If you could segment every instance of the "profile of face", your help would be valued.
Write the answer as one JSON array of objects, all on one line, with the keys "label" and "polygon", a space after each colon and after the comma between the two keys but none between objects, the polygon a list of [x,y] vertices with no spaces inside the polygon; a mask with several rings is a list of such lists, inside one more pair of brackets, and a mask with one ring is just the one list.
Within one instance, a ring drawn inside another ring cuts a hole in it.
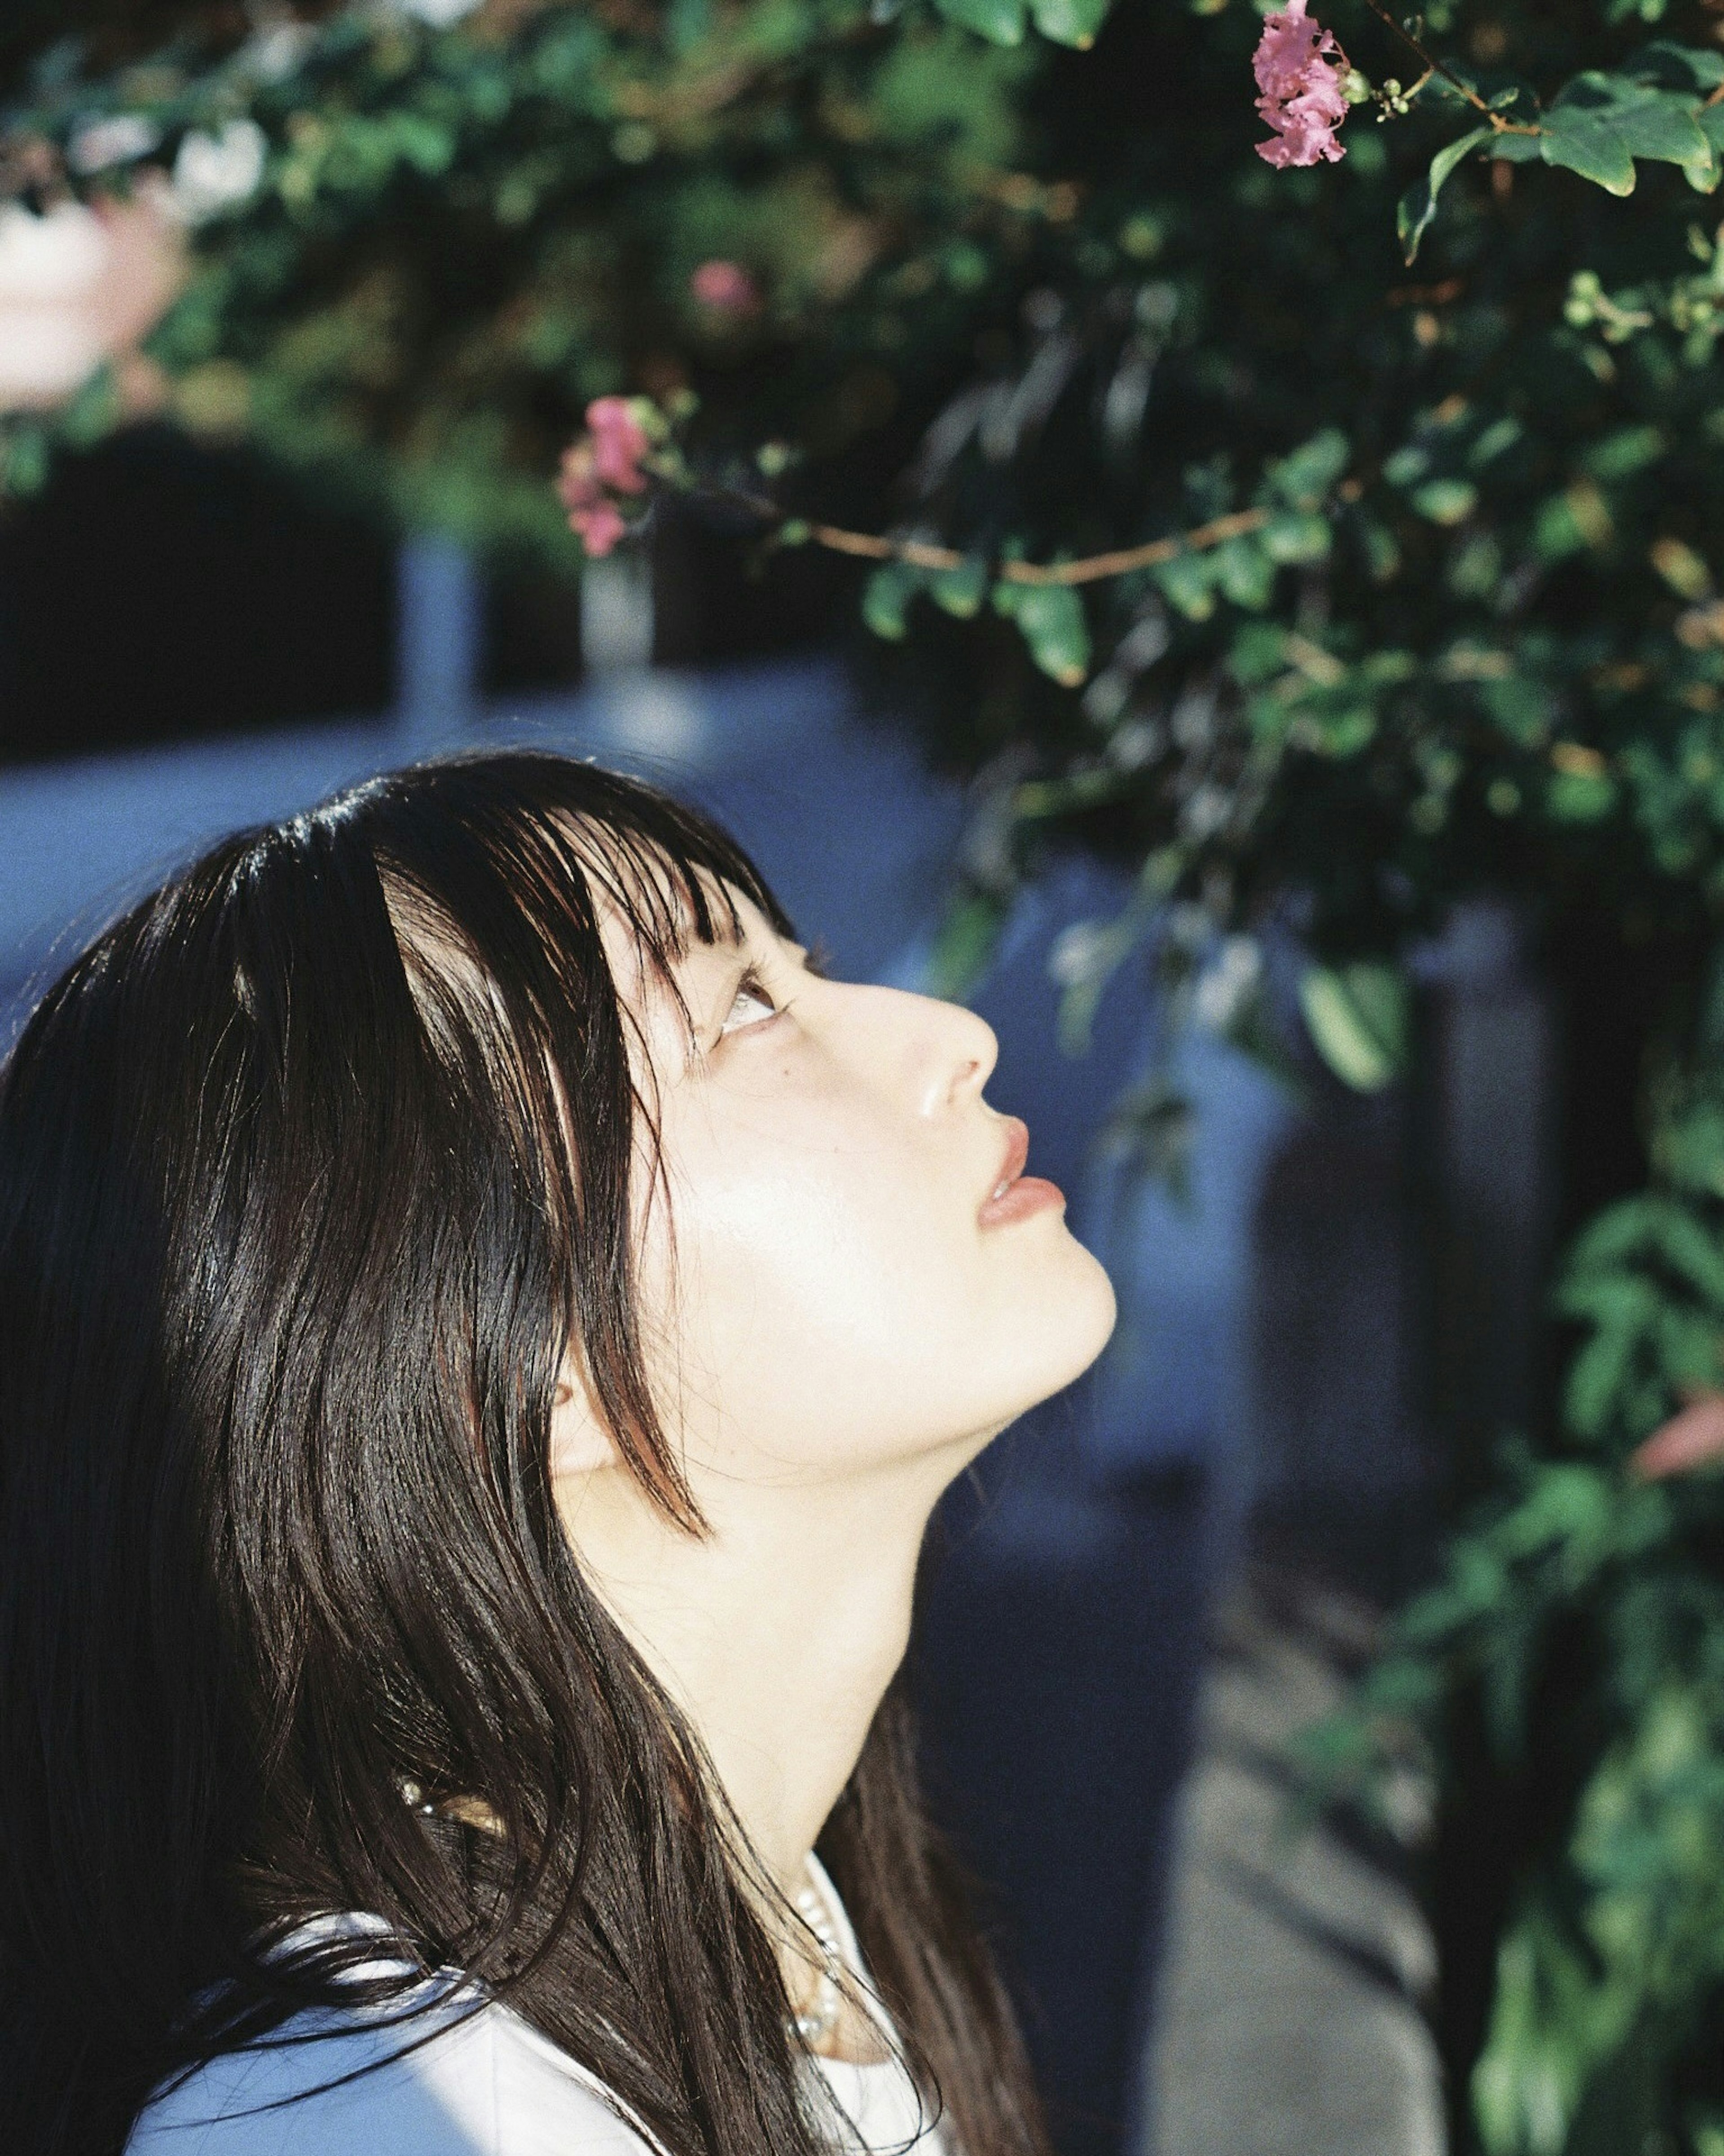
[{"label": "profile of face", "polygon": [[[1027,1132],[985,1100],[998,1045],[987,1023],[962,1007],[892,988],[828,979],[744,897],[736,896],[738,941],[690,942],[668,981],[646,960],[619,913],[603,926],[613,975],[634,1020],[638,1082],[653,1111],[638,1134],[639,1297],[654,1385],[697,1505],[719,1528],[758,1494],[892,1478],[934,1496],[1002,1427],[1076,1378],[1106,1344],[1116,1312],[1106,1273],[1066,1229],[1062,1194],[1024,1172]],[[571,1367],[553,1424],[553,1472],[567,1477],[606,1464],[607,1447]]]},{"label": "profile of face", "polygon": [[[936,1873],[900,1706],[880,1713],[911,1632],[923,1527],[941,1490],[994,1433],[1094,1358],[1114,1317],[1106,1276],[1066,1232],[1060,1194],[1024,1176],[1024,1132],[985,1100],[996,1043],[974,1014],[925,998],[822,978],[745,855],[711,822],[636,782],[562,755],[512,751],[449,758],[367,781],[311,813],[227,839],[105,930],[33,1012],[0,1073],[1,1743],[7,1755],[0,1878],[46,2067],[39,2118],[69,2120],[89,2047],[59,2043],[63,2025],[179,2033],[208,2000],[213,2048],[232,2035],[226,1989],[189,1991],[330,1895],[494,1985],[576,2058],[614,2062],[618,2102],[678,2123],[664,2146],[812,2147],[783,2017],[826,1969],[794,1915],[820,1837],[872,1878],[881,1941],[921,1939],[933,2069],[972,2105],[972,2147],[1029,2147],[1010,2122],[1020,2071]],[[855,2001],[830,2032],[859,2062],[881,2032]],[[100,2140],[138,2052],[124,2049],[90,2117]]]}]

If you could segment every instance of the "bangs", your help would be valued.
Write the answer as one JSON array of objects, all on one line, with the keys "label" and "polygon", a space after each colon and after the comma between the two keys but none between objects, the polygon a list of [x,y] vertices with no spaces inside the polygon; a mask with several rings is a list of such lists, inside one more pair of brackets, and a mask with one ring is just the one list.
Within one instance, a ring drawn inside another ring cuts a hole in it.
[{"label": "bangs", "polygon": [[[416,828],[425,794],[436,795],[444,778],[462,797],[464,837],[479,843],[495,871],[548,947],[586,937],[600,911],[620,920],[641,961],[642,969],[675,988],[675,968],[693,945],[736,944],[745,934],[738,897],[749,901],[781,935],[794,940],[794,925],[751,860],[723,831],[700,814],[644,785],[593,766],[544,754],[491,756],[479,752],[355,788],[319,812],[330,822],[362,815],[397,789],[412,788]],[[400,844],[398,820],[385,814],[374,850],[380,875],[445,915],[420,847],[417,863]]]},{"label": "bangs", "polygon": [[738,897],[747,896],[783,935],[793,932],[774,904],[762,902],[761,887],[743,893],[735,880],[684,850],[669,851],[661,839],[587,819],[569,829],[572,859],[602,919],[607,914],[618,922],[635,957],[635,980],[619,980],[612,967],[612,984],[623,1018],[641,1047],[643,1068],[650,1068],[640,1029],[642,992],[655,985],[666,993],[682,1024],[690,1055],[696,1045],[695,1027],[675,970],[692,947],[737,947],[747,938]]}]

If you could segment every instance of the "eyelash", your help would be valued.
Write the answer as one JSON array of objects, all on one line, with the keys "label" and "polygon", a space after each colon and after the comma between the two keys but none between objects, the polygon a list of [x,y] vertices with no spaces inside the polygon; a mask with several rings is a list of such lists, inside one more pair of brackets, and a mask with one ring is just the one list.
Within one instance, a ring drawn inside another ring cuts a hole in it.
[{"label": "eyelash", "polygon": [[[743,975],[738,983],[732,1006],[747,996],[767,1006],[772,1018],[781,1015],[781,1009],[765,986],[757,971],[751,967]],[[749,1021],[747,1026],[731,1027],[727,1015],[725,1025],[721,1028],[721,1038],[728,1032],[749,1029],[755,1025],[763,1025],[770,1021],[766,1018]]]}]

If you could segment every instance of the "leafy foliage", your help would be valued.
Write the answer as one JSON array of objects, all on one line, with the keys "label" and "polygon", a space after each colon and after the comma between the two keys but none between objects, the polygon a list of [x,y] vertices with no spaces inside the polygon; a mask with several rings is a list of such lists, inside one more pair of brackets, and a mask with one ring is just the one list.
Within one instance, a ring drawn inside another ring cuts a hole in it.
[{"label": "leafy foliage", "polygon": [[[18,100],[7,171],[30,199],[141,185],[183,166],[235,177],[198,201],[191,280],[149,343],[157,404],[196,434],[249,437],[331,486],[578,567],[551,478],[593,398],[640,394],[677,421],[648,516],[706,515],[762,549],[818,545],[859,557],[858,604],[885,666],[917,680],[935,752],[977,776],[977,812],[939,963],[951,987],[983,964],[1014,887],[1052,844],[1092,844],[1134,865],[1132,903],[1055,953],[1074,1040],[1112,972],[1152,947],[1178,1009],[1271,1053],[1263,941],[1290,920],[1310,959],[1296,1000],[1316,1049],[1350,1086],[1391,1083],[1412,1052],[1406,951],[1475,892],[1517,902],[1581,998],[1609,945],[1666,993],[1647,1019],[1648,1188],[1602,1214],[1574,1248],[1556,1313],[1578,1340],[1552,1430],[1497,1463],[1491,1495],[1325,1753],[1326,1771],[1361,1790],[1411,1746],[1439,1762],[1448,1820],[1469,1819],[1475,1770],[1507,1794],[1497,1837],[1509,1877],[1483,2034],[1450,2059],[1491,2156],[1724,2149],[1724,1484],[1638,1479],[1628,1457],[1694,1391],[1724,1383],[1724,1029],[1691,974],[1724,929],[1724,54],[1717,0],[1430,0],[1418,23],[1378,0],[1324,0],[1357,68],[1342,164],[1272,172],[1257,156],[1250,63],[1265,10],[1246,0],[513,0],[439,28],[403,3],[273,28],[223,48],[196,6],[157,57],[55,49]],[[15,416],[0,432],[6,488],[40,485],[57,443],[93,439],[139,404],[117,371],[52,420]],[[1121,1141],[1172,1161],[1183,1110],[1157,1077],[1121,1109]]]},{"label": "leafy foliage", "polygon": [[[1578,1241],[1558,1287],[1558,1306],[1584,1328],[1567,1385],[1567,1443],[1542,1457],[1517,1444],[1503,1455],[1496,1493],[1453,1546],[1443,1578],[1401,1614],[1391,1649],[1367,1679],[1352,1712],[1312,1738],[1311,1764],[1324,1787],[1378,1795],[1410,1758],[1440,1760],[1451,1707],[1461,1693],[1475,1699],[1493,1767],[1508,1785],[1534,1772],[1566,1784],[1558,1831],[1522,1871],[1497,1948],[1495,2002],[1471,2084],[1480,2147],[1494,2156],[1552,2156],[1680,2147],[1708,2156],[1724,2120],[1724,2062],[1717,2042],[1724,1988],[1724,1480],[1716,1471],[1663,1485],[1636,1474],[1633,1454],[1686,1397],[1718,1389],[1724,1368],[1724,1221],[1716,1150],[1724,1098],[1711,1075],[1663,1102],[1655,1187],[1607,1210]],[[1554,1729],[1539,1717],[1563,1661],[1587,1666],[1579,1725]]]}]

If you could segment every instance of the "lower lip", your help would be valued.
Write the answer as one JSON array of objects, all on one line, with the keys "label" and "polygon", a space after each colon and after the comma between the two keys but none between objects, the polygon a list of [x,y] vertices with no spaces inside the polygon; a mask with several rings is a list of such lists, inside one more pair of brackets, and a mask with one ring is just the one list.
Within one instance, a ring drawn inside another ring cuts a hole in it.
[{"label": "lower lip", "polygon": [[984,1227],[1007,1224],[1053,1209],[1064,1209],[1066,1202],[1063,1192],[1052,1182],[1039,1177],[1024,1176],[1013,1182],[1002,1195],[990,1198],[978,1210],[978,1223]]}]

